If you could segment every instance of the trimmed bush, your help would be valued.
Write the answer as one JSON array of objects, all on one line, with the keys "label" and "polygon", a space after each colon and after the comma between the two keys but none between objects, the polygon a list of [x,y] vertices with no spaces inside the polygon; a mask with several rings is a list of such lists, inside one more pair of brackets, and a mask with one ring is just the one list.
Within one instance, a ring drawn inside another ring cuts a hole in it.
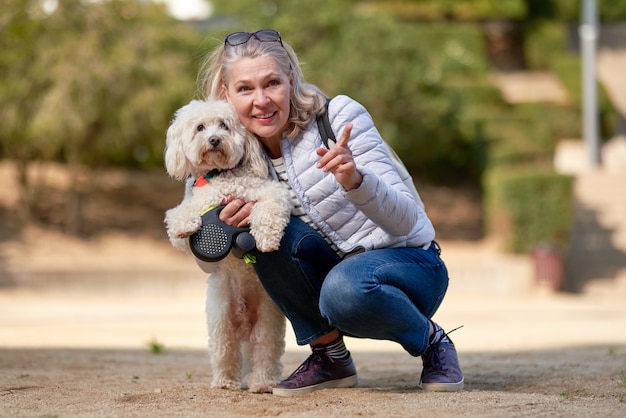
[{"label": "trimmed bush", "polygon": [[505,250],[516,253],[529,253],[538,244],[549,244],[563,249],[567,246],[571,224],[573,195],[573,177],[556,173],[547,169],[534,167],[522,168],[515,168],[492,170],[486,173],[484,184],[487,234],[501,238]]}]

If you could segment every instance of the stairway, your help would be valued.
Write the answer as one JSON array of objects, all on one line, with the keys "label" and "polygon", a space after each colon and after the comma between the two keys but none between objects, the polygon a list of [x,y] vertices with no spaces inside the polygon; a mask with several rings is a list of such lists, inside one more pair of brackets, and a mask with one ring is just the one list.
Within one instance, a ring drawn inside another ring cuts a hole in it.
[{"label": "stairway", "polygon": [[[611,159],[605,156],[606,163],[596,169],[589,169],[584,162],[586,161],[582,141],[563,141],[557,149],[555,164],[558,171],[574,175],[574,195],[573,218],[569,249],[564,256],[565,270],[565,290],[576,292],[621,292],[626,297],[626,160],[615,159],[616,152],[612,150]],[[615,141],[626,141],[622,138]]]}]

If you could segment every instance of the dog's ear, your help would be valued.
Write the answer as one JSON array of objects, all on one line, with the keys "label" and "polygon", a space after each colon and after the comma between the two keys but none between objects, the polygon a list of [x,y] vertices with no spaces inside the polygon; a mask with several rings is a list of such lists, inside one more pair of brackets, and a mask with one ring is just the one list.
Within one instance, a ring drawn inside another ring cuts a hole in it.
[{"label": "dog's ear", "polygon": [[261,178],[269,178],[269,173],[267,163],[264,157],[264,152],[258,139],[241,125],[245,139],[244,148],[244,155],[241,164],[247,167],[254,176]]},{"label": "dog's ear", "polygon": [[165,164],[168,174],[176,180],[183,181],[191,174],[191,168],[184,152],[184,145],[186,138],[190,141],[194,133],[185,115],[190,109],[193,102],[181,108],[176,112],[172,121],[167,131],[166,138],[166,144],[164,156]]},{"label": "dog's ear", "polygon": [[263,149],[261,144],[255,136],[243,126],[231,105],[228,102],[224,101],[225,105],[228,106],[228,112],[227,123],[235,133],[245,139],[244,143],[243,156],[240,164],[248,170],[252,176],[262,178],[269,178],[269,169],[265,158]]}]

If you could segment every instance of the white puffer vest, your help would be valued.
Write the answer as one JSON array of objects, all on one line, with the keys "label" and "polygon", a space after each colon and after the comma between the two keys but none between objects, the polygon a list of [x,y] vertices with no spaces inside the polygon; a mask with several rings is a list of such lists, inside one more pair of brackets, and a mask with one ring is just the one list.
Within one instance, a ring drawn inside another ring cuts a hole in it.
[{"label": "white puffer vest", "polygon": [[291,186],[299,198],[305,210],[313,221],[343,252],[348,253],[362,248],[366,250],[391,247],[420,247],[428,245],[435,238],[435,231],[424,210],[417,204],[396,170],[389,154],[368,112],[361,104],[346,96],[337,96],[330,102],[329,117],[334,134],[339,138],[344,126],[351,121],[353,127],[349,144],[358,169],[363,176],[363,182],[357,190],[345,191],[331,173],[326,173],[315,167],[319,157],[315,152],[322,144],[315,120],[298,139],[282,139],[281,146],[286,170]]}]

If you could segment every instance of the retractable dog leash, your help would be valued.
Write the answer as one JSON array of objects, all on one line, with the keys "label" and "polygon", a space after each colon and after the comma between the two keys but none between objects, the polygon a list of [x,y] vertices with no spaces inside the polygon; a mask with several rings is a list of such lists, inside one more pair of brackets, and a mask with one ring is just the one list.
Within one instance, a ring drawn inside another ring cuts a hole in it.
[{"label": "retractable dog leash", "polygon": [[221,260],[227,256],[231,250],[234,256],[238,258],[243,259],[248,263],[254,263],[254,257],[249,254],[256,246],[255,238],[249,233],[250,227],[239,228],[228,225],[219,219],[219,214],[224,207],[224,205],[211,208],[201,215],[202,223],[200,229],[189,238],[190,247],[193,254],[200,260],[210,262],[216,262]]}]

